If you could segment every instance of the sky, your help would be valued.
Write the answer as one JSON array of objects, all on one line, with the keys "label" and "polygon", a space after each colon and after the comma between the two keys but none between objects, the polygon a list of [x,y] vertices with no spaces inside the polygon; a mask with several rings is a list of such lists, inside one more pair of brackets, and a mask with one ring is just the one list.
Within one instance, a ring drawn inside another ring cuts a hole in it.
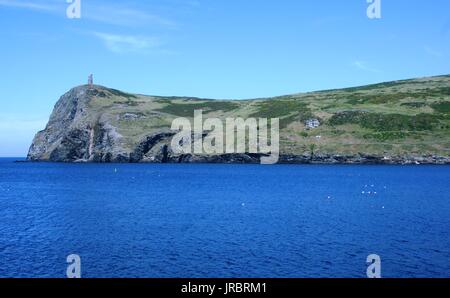
[{"label": "sky", "polygon": [[68,0],[0,0],[0,156],[25,156],[36,132],[43,129],[58,98],[73,87],[86,83],[89,74],[93,72],[95,83],[129,92],[152,95],[174,95],[224,99],[241,99],[273,96],[318,90],[355,86],[400,79],[446,74],[450,74],[450,0],[381,0],[381,19],[371,19],[367,17],[368,0],[149,0],[145,1],[81,0],[80,18],[67,18]]}]

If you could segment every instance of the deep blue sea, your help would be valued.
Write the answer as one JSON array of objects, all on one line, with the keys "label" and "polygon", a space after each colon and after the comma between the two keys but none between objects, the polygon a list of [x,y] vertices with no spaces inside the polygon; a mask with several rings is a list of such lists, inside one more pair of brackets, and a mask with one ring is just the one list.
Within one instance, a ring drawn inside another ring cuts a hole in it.
[{"label": "deep blue sea", "polygon": [[369,254],[379,254],[383,277],[450,277],[450,166],[384,166],[220,165],[94,164],[15,163],[14,159],[0,159],[0,277],[66,277],[66,257],[70,254],[81,255],[82,277],[366,277],[366,259]]}]

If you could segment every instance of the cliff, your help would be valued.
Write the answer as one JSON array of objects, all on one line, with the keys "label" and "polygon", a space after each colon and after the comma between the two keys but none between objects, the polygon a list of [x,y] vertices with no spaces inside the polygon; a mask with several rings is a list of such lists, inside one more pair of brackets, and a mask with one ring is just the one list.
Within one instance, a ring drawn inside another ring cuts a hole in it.
[{"label": "cliff", "polygon": [[225,118],[230,117],[280,118],[280,163],[377,163],[398,164],[411,163],[450,164],[450,76],[432,77],[384,83],[360,87],[289,95],[272,98],[248,100],[215,100],[184,97],[166,97],[131,94],[97,85],[91,86],[86,85],[75,87],[62,96],[56,104],[46,127],[35,136],[28,154],[28,161],[79,162],[191,162],[234,163],[257,163],[262,155],[256,154],[228,154],[214,155],[174,154],[169,145],[174,132],[170,130],[172,120],[178,117],[193,117],[194,110],[202,109],[205,117]]}]

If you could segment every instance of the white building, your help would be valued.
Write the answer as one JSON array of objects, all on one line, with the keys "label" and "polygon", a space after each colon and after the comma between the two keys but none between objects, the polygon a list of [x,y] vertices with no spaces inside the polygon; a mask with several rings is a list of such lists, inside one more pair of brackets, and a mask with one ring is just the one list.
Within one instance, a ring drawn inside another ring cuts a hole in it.
[{"label": "white building", "polygon": [[308,129],[312,129],[316,128],[320,126],[320,123],[318,119],[309,119],[305,121],[305,124]]}]

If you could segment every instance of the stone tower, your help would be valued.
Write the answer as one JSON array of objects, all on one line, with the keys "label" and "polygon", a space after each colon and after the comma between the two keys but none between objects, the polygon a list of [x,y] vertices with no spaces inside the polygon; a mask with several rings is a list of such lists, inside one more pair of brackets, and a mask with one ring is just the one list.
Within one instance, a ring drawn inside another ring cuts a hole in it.
[{"label": "stone tower", "polygon": [[88,77],[88,85],[91,86],[93,85],[93,74],[90,74]]}]

